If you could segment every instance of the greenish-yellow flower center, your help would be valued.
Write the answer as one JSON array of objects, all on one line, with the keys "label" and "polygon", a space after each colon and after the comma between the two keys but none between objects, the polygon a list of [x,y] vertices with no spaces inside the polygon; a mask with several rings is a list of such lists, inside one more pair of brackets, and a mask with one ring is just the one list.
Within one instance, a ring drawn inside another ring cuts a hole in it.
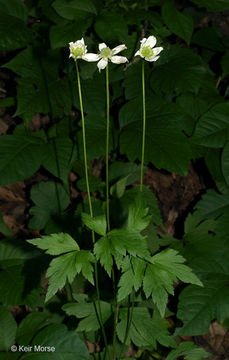
[{"label": "greenish-yellow flower center", "polygon": [[153,56],[154,54],[153,49],[149,46],[143,46],[143,48],[141,50],[141,55],[146,58],[149,58]]},{"label": "greenish-yellow flower center", "polygon": [[101,50],[101,55],[106,58],[109,58],[111,55],[111,49],[108,47],[105,48]]},{"label": "greenish-yellow flower center", "polygon": [[72,52],[75,57],[82,56],[84,55],[84,50],[82,46],[78,46],[74,48],[73,47]]}]

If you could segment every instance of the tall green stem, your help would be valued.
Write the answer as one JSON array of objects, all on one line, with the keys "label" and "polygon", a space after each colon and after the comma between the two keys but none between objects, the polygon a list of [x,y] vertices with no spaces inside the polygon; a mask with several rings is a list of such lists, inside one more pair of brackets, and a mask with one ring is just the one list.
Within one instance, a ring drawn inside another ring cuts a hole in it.
[{"label": "tall green stem", "polygon": [[[83,146],[83,151],[84,161],[85,173],[86,185],[88,197],[89,208],[90,216],[93,217],[93,211],[91,199],[89,182],[88,177],[88,173],[87,154],[86,140],[85,123],[84,114],[82,98],[81,83],[80,78],[78,65],[77,60],[76,60],[77,80],[78,84],[78,88],[80,105],[81,114],[82,122],[82,126]],[[92,240],[94,244],[95,242],[95,235],[93,230],[92,232]]]},{"label": "tall green stem", "polygon": [[141,172],[140,187],[140,191],[142,191],[143,187],[143,179],[144,163],[145,145],[145,138],[146,120],[146,115],[145,96],[145,82],[144,63],[144,59],[142,62],[142,90],[143,108],[143,119],[142,138],[142,147],[141,166]]},{"label": "tall green stem", "polygon": [[106,93],[107,113],[107,120],[106,139],[106,211],[107,223],[108,233],[110,230],[110,223],[109,204],[109,134],[110,130],[109,115],[109,70],[108,65],[107,63],[106,70]]},{"label": "tall green stem", "polygon": [[[110,230],[110,220],[109,201],[109,145],[110,123],[109,118],[110,106],[109,85],[109,68],[107,63],[106,70],[106,93],[107,117],[106,138],[106,209],[107,227],[108,233]],[[114,308],[114,325],[113,346],[113,359],[116,359],[115,347],[116,341],[116,329],[118,321],[118,309],[116,292],[115,277],[114,269],[112,269],[112,280],[113,284],[114,302],[115,303]]]},{"label": "tall green stem", "polygon": [[[78,87],[80,106],[82,122],[83,145],[84,160],[85,174],[86,184],[88,197],[89,207],[90,216],[93,217],[93,211],[91,199],[89,183],[88,176],[87,152],[86,141],[85,123],[83,106],[82,97],[81,85],[79,71],[77,60],[75,61],[76,67],[77,77]],[[96,261],[95,263],[95,278],[96,290],[98,306],[98,321],[99,321],[104,340],[104,342],[107,349],[108,344],[106,335],[103,324],[100,300],[100,295],[98,277],[98,269]],[[95,242],[95,234],[93,230],[92,232],[92,239],[93,245]]]}]

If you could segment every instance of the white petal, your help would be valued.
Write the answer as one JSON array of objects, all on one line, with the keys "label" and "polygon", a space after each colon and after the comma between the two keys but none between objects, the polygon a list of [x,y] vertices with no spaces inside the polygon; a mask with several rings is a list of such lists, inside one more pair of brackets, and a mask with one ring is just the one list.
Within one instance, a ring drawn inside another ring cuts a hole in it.
[{"label": "white petal", "polygon": [[108,63],[108,59],[106,57],[105,59],[103,58],[98,62],[97,66],[99,70],[99,71],[103,69],[105,69],[105,67],[106,67]]},{"label": "white petal", "polygon": [[100,43],[99,46],[100,53],[105,47],[106,49],[107,45],[104,43]]},{"label": "white petal", "polygon": [[140,55],[140,50],[138,50],[135,54],[134,56],[136,56]]},{"label": "white petal", "polygon": [[127,49],[127,48],[125,44],[122,44],[118,46],[113,49],[112,50],[112,54],[115,55],[124,50]]},{"label": "white petal", "polygon": [[128,62],[128,59],[126,57],[120,56],[112,56],[110,59],[112,63],[119,64]]},{"label": "white petal", "polygon": [[154,56],[157,56],[163,49],[163,47],[157,47],[153,49]]},{"label": "white petal", "polygon": [[146,38],[142,38],[144,39],[140,40],[141,45],[144,45],[147,40]]},{"label": "white petal", "polygon": [[73,47],[71,46],[75,43],[71,42],[69,43],[69,47]]},{"label": "white petal", "polygon": [[147,59],[146,58],[144,59],[150,62],[152,62],[158,60],[160,56],[152,56],[151,58]]},{"label": "white petal", "polygon": [[80,40],[83,45],[85,45],[84,39],[82,37],[81,40]]},{"label": "white petal", "polygon": [[157,41],[155,37],[153,36],[149,36],[144,44],[144,46],[148,46],[148,45],[152,48],[155,46]]},{"label": "white petal", "polygon": [[92,53],[88,53],[82,56],[83,61],[84,60],[90,62],[94,62],[98,61],[101,57],[100,55]]}]

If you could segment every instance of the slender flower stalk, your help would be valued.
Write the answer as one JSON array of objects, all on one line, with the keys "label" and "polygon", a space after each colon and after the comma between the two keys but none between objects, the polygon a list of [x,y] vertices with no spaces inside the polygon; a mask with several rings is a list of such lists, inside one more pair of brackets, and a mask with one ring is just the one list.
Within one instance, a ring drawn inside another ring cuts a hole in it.
[{"label": "slender flower stalk", "polygon": [[142,90],[143,112],[143,116],[142,137],[142,144],[141,165],[140,186],[140,191],[142,192],[143,188],[144,162],[145,148],[145,144],[146,122],[146,113],[145,92],[145,77],[144,60],[148,61],[149,62],[154,62],[158,60],[159,58],[159,53],[164,49],[161,47],[155,47],[157,41],[155,37],[154,36],[150,36],[147,38],[143,38],[140,42],[140,48],[135,54],[135,56],[139,56],[143,59],[142,64]]},{"label": "slender flower stalk", "polygon": [[146,113],[145,94],[145,76],[144,65],[144,61],[142,61],[142,91],[143,109],[143,118],[142,137],[142,146],[141,165],[141,169],[140,186],[140,190],[142,193],[143,185],[143,177],[144,163],[145,145],[145,140],[146,122]]},{"label": "slender flower stalk", "polygon": [[[68,57],[72,57],[75,61],[77,76],[78,89],[82,122],[83,149],[84,162],[85,172],[86,185],[88,197],[89,209],[90,216],[93,217],[93,211],[90,191],[90,187],[88,177],[88,170],[87,151],[86,140],[85,121],[84,114],[82,97],[81,84],[79,70],[78,66],[77,59],[83,59],[87,51],[83,38],[73,43],[69,43],[70,51],[70,56]],[[97,262],[95,262],[95,279],[96,289],[98,308],[98,321],[100,325],[106,348],[108,347],[107,337],[105,331],[103,324],[101,307],[100,300],[100,295],[98,277],[98,273]],[[93,245],[95,242],[95,234],[92,230],[92,239]]]},{"label": "slender flower stalk", "polygon": [[109,68],[107,63],[106,70],[106,97],[107,111],[107,115],[106,134],[106,211],[107,223],[108,233],[110,230],[110,220],[109,201],[109,134],[110,130],[109,111]]}]

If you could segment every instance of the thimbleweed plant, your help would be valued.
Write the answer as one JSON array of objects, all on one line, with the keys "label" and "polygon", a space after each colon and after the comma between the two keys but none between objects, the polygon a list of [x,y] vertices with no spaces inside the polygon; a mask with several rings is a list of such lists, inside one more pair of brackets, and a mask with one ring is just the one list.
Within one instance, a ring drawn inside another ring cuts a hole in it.
[{"label": "thimbleweed plant", "polygon": [[[117,224],[116,218],[110,221],[110,209],[109,168],[110,96],[109,91],[109,62],[116,64],[123,64],[128,61],[126,57],[116,55],[127,47],[123,44],[111,49],[105,43],[99,44],[99,54],[89,53],[83,39],[69,43],[70,55],[75,62],[82,124],[83,150],[85,177],[89,209],[89,214],[82,212],[82,223],[92,232],[92,243],[89,249],[80,249],[78,242],[66,233],[54,234],[40,238],[27,241],[50,254],[56,256],[51,262],[48,269],[49,284],[46,300],[50,299],[69,282],[71,286],[76,275],[81,275],[91,287],[95,286],[96,300],[88,295],[80,293],[73,294],[74,302],[68,302],[61,308],[69,315],[73,315],[79,320],[76,330],[84,340],[99,344],[99,351],[98,358],[94,352],[90,359],[105,359],[112,360],[125,358],[125,353],[131,343],[140,348],[155,349],[157,342],[163,346],[175,347],[175,342],[168,330],[169,325],[164,318],[167,311],[168,294],[174,295],[173,283],[180,281],[202,286],[201,282],[188,266],[184,265],[185,259],[178,252],[171,247],[160,251],[160,245],[171,245],[162,235],[156,235],[158,228],[164,226],[155,214],[159,213],[152,192],[143,185],[146,119],[144,61],[153,62],[159,58],[162,47],[155,48],[156,39],[153,35],[148,38],[141,40],[141,45],[135,56],[139,55],[142,59],[142,92],[143,114],[141,164],[140,181],[140,187],[134,187],[114,200],[115,211],[111,212],[117,216],[121,216],[122,222],[113,229],[110,224]],[[87,141],[83,103],[83,97],[87,96],[86,92],[82,94],[80,74],[78,60],[84,60],[88,62],[97,62],[99,71],[106,68],[106,155],[106,189],[105,193],[106,213],[94,217],[88,172]],[[108,291],[105,296],[101,297],[100,284],[106,282],[108,290],[111,279],[113,290],[113,295]],[[151,231],[155,234],[155,245],[149,246],[148,238]],[[122,210],[118,207],[121,202]],[[92,293],[91,288],[88,294]]]},{"label": "thimbleweed plant", "polygon": [[135,57],[139,55],[143,59],[142,64],[142,91],[143,113],[143,120],[142,141],[142,148],[141,165],[141,169],[140,188],[142,192],[143,182],[143,173],[144,163],[145,143],[146,121],[146,114],[145,93],[145,77],[144,64],[144,60],[151,62],[156,62],[159,58],[159,56],[160,52],[164,49],[161,47],[153,47],[155,46],[157,41],[155,37],[153,36],[149,36],[148,38],[144,38],[140,41],[141,45],[139,50],[135,53]]}]

